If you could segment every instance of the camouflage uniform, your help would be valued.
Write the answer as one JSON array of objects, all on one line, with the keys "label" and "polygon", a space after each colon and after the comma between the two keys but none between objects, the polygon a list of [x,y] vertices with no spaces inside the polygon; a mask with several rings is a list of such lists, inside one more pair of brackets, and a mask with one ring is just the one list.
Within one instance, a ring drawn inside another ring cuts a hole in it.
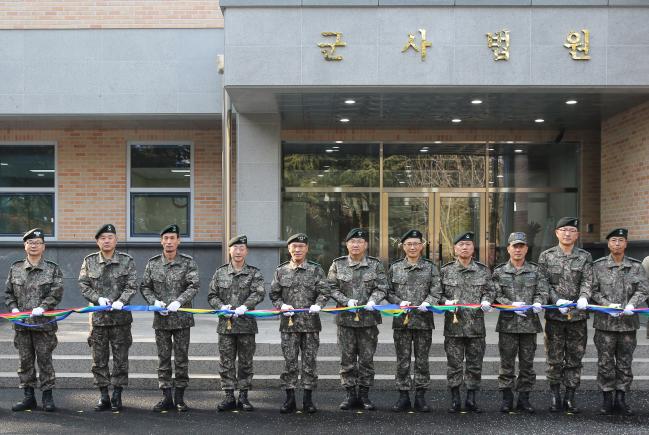
[{"label": "camouflage uniform", "polygon": [[[393,334],[397,359],[396,385],[398,390],[410,390],[412,386],[410,374],[411,358],[412,349],[414,348],[415,359],[414,372],[414,389],[428,389],[430,385],[430,378],[428,358],[432,340],[432,331],[434,327],[434,314],[430,312],[421,312],[417,310],[411,310],[408,314],[393,318]],[[421,258],[413,265],[405,258],[392,264],[388,271],[388,280],[391,285],[388,291],[387,300],[393,304],[398,304],[402,301],[408,301],[413,305],[420,305],[424,302],[434,305],[439,302],[440,294],[440,277],[436,266],[429,260]]]},{"label": "camouflage uniform", "polygon": [[[253,375],[253,358],[255,351],[255,335],[258,331],[256,319],[250,316],[241,316],[236,318],[220,317],[217,329],[219,336],[219,352],[220,358],[219,369],[222,390],[233,390],[237,388],[244,390],[250,389]],[[263,301],[265,294],[263,277],[258,268],[245,264],[240,271],[236,271],[230,262],[217,269],[210,283],[208,301],[213,308],[219,309],[224,305],[230,305],[234,308],[244,305],[250,310],[255,309],[256,305]],[[235,371],[235,360],[238,354],[238,366]]]},{"label": "camouflage uniform", "polygon": [[[162,254],[152,257],[146,265],[140,291],[149,305],[153,305],[156,299],[168,304],[176,300],[180,302],[182,308],[191,308],[193,299],[199,291],[199,276],[197,264],[190,256],[178,252],[174,260],[168,261]],[[178,312],[170,312],[165,316],[155,311],[153,324],[158,352],[159,364],[158,371],[159,389],[165,389],[174,387],[185,388],[189,382],[188,371],[188,351],[190,339],[190,328],[194,326],[193,314]],[[173,346],[175,379],[172,383],[172,373],[171,360]]]},{"label": "camouflage uniform", "polygon": [[[120,310],[98,312],[91,314],[92,322],[92,327],[88,342],[92,349],[93,366],[91,370],[94,377],[94,384],[99,388],[111,385],[118,387],[128,385],[128,355],[132,340],[131,330],[132,316],[131,312]],[[116,251],[111,259],[105,259],[101,252],[91,254],[84,258],[79,277],[79,284],[83,297],[93,304],[97,304],[100,297],[106,298],[113,302],[119,301],[127,305],[137,290],[137,275],[134,262],[131,256]],[[110,374],[108,366],[111,347],[113,355],[113,368]]]},{"label": "camouflage uniform", "polygon": [[[357,386],[368,387],[373,385],[375,371],[373,361],[378,341],[378,329],[377,325],[381,323],[381,314],[376,311],[368,311],[363,309],[356,312],[342,312],[336,316],[338,345],[341,351],[341,383],[345,388]],[[343,256],[334,260],[328,272],[328,280],[332,290],[332,298],[341,306],[346,307],[349,300],[354,299],[358,301],[358,305],[365,305],[370,299],[377,303],[385,298],[389,286],[383,265],[377,258],[366,256],[359,262],[353,262],[349,256]]]},{"label": "camouflage uniform", "polygon": [[[5,304],[10,311],[16,308],[22,311],[30,311],[36,307],[42,307],[45,311],[55,309],[63,297],[63,282],[62,273],[58,265],[51,261],[42,258],[37,265],[32,266],[27,259],[18,261],[12,264],[6,283],[6,295]],[[56,333],[58,327],[56,322],[48,323],[51,319],[43,316],[37,316],[22,320],[23,323],[43,325],[38,327],[29,327],[14,325],[15,334],[14,343],[19,355],[19,366],[18,373],[20,380],[20,388],[34,388],[36,384],[36,375],[35,360],[39,367],[39,378],[41,390],[46,391],[53,389],[55,384],[55,372],[52,362],[52,353],[58,343]]]},{"label": "camouflage uniform", "polygon": [[[556,310],[545,310],[546,323],[545,328],[545,344],[547,356],[547,378],[550,385],[563,383],[568,388],[576,389],[580,383],[582,361],[587,343],[587,325],[588,313],[584,310],[571,310],[565,315]],[[590,299],[593,275],[592,268],[592,256],[586,251],[575,246],[570,254],[565,254],[558,245],[541,253],[538,264],[540,270],[545,276],[549,283],[549,295],[548,302],[553,305],[559,299],[576,301],[580,297]]]},{"label": "camouflage uniform", "polygon": [[[319,333],[321,329],[319,314],[315,313],[301,312],[289,317],[282,315],[280,323],[281,345],[285,361],[285,368],[281,376],[282,388],[288,390],[295,389],[298,384],[298,355],[302,352],[301,377],[304,390],[314,390],[317,385],[317,354],[319,346]],[[306,261],[299,265],[289,261],[279,265],[275,272],[271,286],[270,297],[271,301],[276,308],[281,308],[282,304],[290,305],[296,308],[307,308],[315,304],[322,306],[326,304],[330,296],[330,290],[324,276],[324,271],[317,262]]]},{"label": "camouflage uniform", "polygon": [[[537,333],[543,332],[538,315],[531,310],[527,310],[524,317],[520,316],[513,312],[500,311],[496,330],[499,334],[499,347],[501,364],[498,382],[500,390],[511,389],[520,392],[528,392],[532,390],[536,379],[536,374],[533,367],[536,345]],[[526,261],[521,268],[517,270],[510,261],[495,268],[492,277],[496,293],[496,302],[505,305],[510,305],[514,302],[524,302],[527,306],[536,303],[544,304],[547,299],[549,290],[547,281],[544,276],[540,273],[536,264]],[[519,361],[519,374],[517,380],[515,373],[515,362],[517,354]]]},{"label": "camouflage uniform", "polygon": [[[636,330],[640,328],[638,315],[613,317],[605,313],[596,312],[594,318],[595,335],[594,340],[598,353],[598,385],[602,391],[628,391],[633,380],[632,367],[633,354],[636,347]],[[620,304],[624,308],[628,303],[637,306],[644,301],[649,294],[649,286],[645,272],[639,260],[625,256],[621,264],[617,265],[610,255],[593,262],[593,283],[592,298],[594,302],[600,305]]]},{"label": "camouflage uniform", "polygon": [[[447,357],[447,378],[449,388],[460,387],[465,379],[467,390],[478,390],[480,386],[482,366],[486,343],[485,338],[484,312],[480,309],[460,309],[455,312],[445,312],[444,332],[445,340],[444,344]],[[492,302],[494,297],[493,286],[488,268],[483,264],[472,259],[466,268],[457,260],[444,265],[441,270],[441,303],[456,299],[458,304],[479,304],[483,301]],[[456,317],[458,322],[453,323]]]}]

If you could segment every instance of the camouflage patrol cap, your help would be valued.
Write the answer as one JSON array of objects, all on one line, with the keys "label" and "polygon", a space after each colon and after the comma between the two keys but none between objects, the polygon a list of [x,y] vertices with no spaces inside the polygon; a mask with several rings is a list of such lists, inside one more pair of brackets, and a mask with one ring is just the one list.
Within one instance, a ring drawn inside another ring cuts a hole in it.
[{"label": "camouflage patrol cap", "polygon": [[247,246],[247,242],[248,240],[246,235],[241,234],[231,238],[228,242],[228,247],[230,247],[237,244],[242,244]]},{"label": "camouflage patrol cap", "polygon": [[474,241],[474,237],[475,235],[474,233],[469,231],[469,232],[462,233],[455,237],[453,244],[457,244],[462,241]]},{"label": "camouflage patrol cap", "polygon": [[180,236],[180,232],[179,228],[177,224],[171,224],[161,230],[160,235],[161,236],[168,233],[174,233]]},{"label": "camouflage patrol cap", "polygon": [[613,237],[624,237],[626,240],[628,237],[628,229],[622,228],[619,228],[612,230],[606,237],[607,240]]},{"label": "camouflage patrol cap", "polygon": [[302,233],[298,233],[291,236],[287,239],[287,246],[294,242],[297,243],[301,243],[308,244],[308,238],[306,234]]},{"label": "camouflage patrol cap", "polygon": [[359,228],[352,228],[348,233],[345,239],[346,242],[354,238],[360,238],[366,241],[369,241],[369,232],[366,230]]},{"label": "camouflage patrol cap", "polygon": [[525,233],[523,232],[514,232],[509,235],[508,240],[508,245],[521,244],[523,244],[527,245],[527,237]]},{"label": "camouflage patrol cap", "polygon": [[561,217],[557,222],[555,229],[558,229],[564,227],[572,227],[579,228],[579,219],[575,217]]},{"label": "camouflage patrol cap", "polygon": [[104,233],[109,233],[116,234],[116,230],[114,225],[110,224],[106,224],[104,225],[98,229],[95,235],[95,239],[97,239]]},{"label": "camouflage patrol cap", "polygon": [[45,237],[44,232],[41,228],[35,228],[30,230],[25,233],[22,239],[24,241],[31,239],[40,238],[44,241],[45,241]]},{"label": "camouflage patrol cap", "polygon": [[423,233],[416,229],[412,229],[403,234],[400,240],[402,244],[405,240],[406,240],[410,238],[417,238],[421,240],[423,240]]}]

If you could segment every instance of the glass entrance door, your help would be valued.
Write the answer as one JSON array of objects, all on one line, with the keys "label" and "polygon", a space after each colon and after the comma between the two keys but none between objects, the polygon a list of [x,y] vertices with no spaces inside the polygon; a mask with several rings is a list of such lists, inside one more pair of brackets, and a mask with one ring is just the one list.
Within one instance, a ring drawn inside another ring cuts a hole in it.
[{"label": "glass entrance door", "polygon": [[424,255],[439,265],[453,260],[453,239],[462,232],[474,231],[476,239],[476,259],[484,259],[486,255],[486,204],[484,192],[423,192],[384,192],[382,199],[381,222],[381,257],[391,262],[403,256],[403,250],[399,245],[401,236],[408,230],[413,228],[422,231],[428,243]]}]

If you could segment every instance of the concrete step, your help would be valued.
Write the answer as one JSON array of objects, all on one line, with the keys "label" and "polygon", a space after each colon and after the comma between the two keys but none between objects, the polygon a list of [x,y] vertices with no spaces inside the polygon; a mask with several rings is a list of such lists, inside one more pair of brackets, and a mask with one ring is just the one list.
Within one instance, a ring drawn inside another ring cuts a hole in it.
[{"label": "concrete step", "polygon": [[[57,373],[67,373],[90,372],[92,363],[90,355],[54,355],[54,365]],[[254,360],[254,370],[256,374],[271,375],[280,375],[284,368],[284,359],[280,356],[256,356]],[[190,356],[190,370],[197,374],[218,374],[219,358],[214,356]],[[156,373],[158,361],[156,356],[130,356],[129,361],[129,368],[132,373]],[[325,375],[337,375],[340,369],[340,357],[328,356],[318,356],[318,373]],[[375,356],[374,363],[376,373],[391,374],[396,373],[396,362],[394,357]],[[16,370],[18,363],[18,355],[0,355],[0,372],[10,372]],[[485,357],[483,361],[483,375],[497,375],[500,368],[500,359],[496,357]],[[429,357],[430,373],[445,373],[447,366],[446,356]],[[649,375],[649,358],[634,358],[633,368],[635,375]],[[597,374],[597,358],[583,358],[583,374]],[[534,369],[539,375],[546,371],[546,362],[543,356],[535,358]]]}]

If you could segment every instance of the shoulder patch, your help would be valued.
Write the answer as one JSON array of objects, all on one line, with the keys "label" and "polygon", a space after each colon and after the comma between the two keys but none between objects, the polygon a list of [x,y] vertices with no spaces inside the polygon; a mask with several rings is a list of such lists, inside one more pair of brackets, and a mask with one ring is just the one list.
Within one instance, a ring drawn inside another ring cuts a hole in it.
[{"label": "shoulder patch", "polygon": [[376,257],[371,256],[367,255],[369,256],[365,256],[369,259],[377,262],[381,262],[381,260]]},{"label": "shoulder patch", "polygon": [[217,270],[221,269],[228,266],[229,264],[230,263],[226,263],[224,264],[220,265],[222,266],[217,267]]},{"label": "shoulder patch", "polygon": [[404,260],[405,258],[406,257],[402,257],[397,259],[396,259],[391,262],[390,261],[390,266],[391,266]]},{"label": "shoulder patch", "polygon": [[158,254],[154,256],[149,259],[149,261],[161,258],[162,256],[162,254]]},{"label": "shoulder patch", "polygon": [[310,264],[321,267],[320,263],[317,262],[312,260],[307,260],[307,263]]},{"label": "shoulder patch", "polygon": [[642,263],[642,261],[634,258],[632,257],[627,257],[625,258],[632,262],[637,263],[643,264]]},{"label": "shoulder patch", "polygon": [[421,261],[422,260],[426,262],[433,263],[434,265],[434,261],[430,260],[430,259],[425,257],[421,257]]},{"label": "shoulder patch", "polygon": [[24,259],[20,259],[22,260],[17,260],[12,263],[12,267],[14,265],[17,265],[19,263],[23,263],[24,261]]},{"label": "shoulder patch", "polygon": [[506,262],[502,263],[501,263],[495,266],[494,269],[495,270],[500,268],[507,264]]},{"label": "shoulder patch", "polygon": [[483,263],[480,262],[476,260],[474,260],[474,264],[475,263],[485,268],[487,268],[487,266]]},{"label": "shoulder patch", "polygon": [[455,261],[451,261],[449,262],[445,263],[447,264],[442,265],[442,268],[444,268],[451,265],[455,263]]},{"label": "shoulder patch", "polygon": [[251,269],[256,271],[257,270],[261,270],[257,267],[249,264],[246,264],[247,267]]},{"label": "shoulder patch", "polygon": [[130,254],[124,253],[126,252],[117,251],[116,254],[133,259],[133,258]]},{"label": "shoulder patch", "polygon": [[47,259],[44,260],[44,261],[49,264],[56,267],[59,267],[59,265],[55,262],[51,260]]},{"label": "shoulder patch", "polygon": [[98,256],[99,254],[99,252],[94,252],[89,254],[84,257],[84,260],[94,256]]},{"label": "shoulder patch", "polygon": [[279,264],[277,268],[278,270],[281,266],[282,267],[290,263],[290,261],[286,261],[284,262]]},{"label": "shoulder patch", "polygon": [[338,257],[333,260],[334,262],[337,261],[347,259],[347,256],[341,256],[339,257]]},{"label": "shoulder patch", "polygon": [[525,262],[534,266],[538,267],[538,263],[530,261],[527,261]]},{"label": "shoulder patch", "polygon": [[193,260],[193,257],[189,255],[184,253],[183,253],[178,254],[182,257],[192,260]]},{"label": "shoulder patch", "polygon": [[604,261],[609,257],[605,256],[593,261],[593,264],[596,263],[603,261]]}]

